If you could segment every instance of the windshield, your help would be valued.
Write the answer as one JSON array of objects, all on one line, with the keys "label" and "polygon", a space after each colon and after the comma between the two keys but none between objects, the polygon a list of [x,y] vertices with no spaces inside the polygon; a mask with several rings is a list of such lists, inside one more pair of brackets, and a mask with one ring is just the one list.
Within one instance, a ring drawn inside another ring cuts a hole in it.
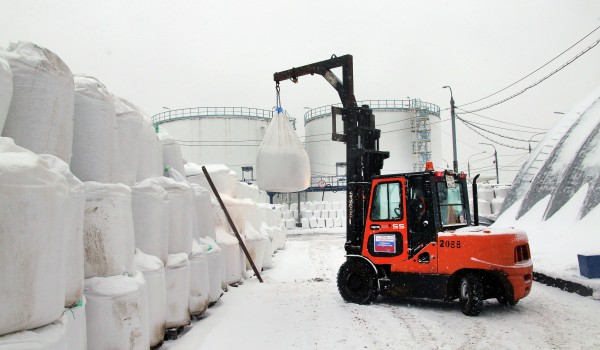
[{"label": "windshield", "polygon": [[447,226],[467,224],[465,207],[462,194],[463,188],[462,184],[459,182],[454,182],[454,187],[448,187],[446,181],[437,182],[437,189],[439,201],[440,211],[442,226]]}]

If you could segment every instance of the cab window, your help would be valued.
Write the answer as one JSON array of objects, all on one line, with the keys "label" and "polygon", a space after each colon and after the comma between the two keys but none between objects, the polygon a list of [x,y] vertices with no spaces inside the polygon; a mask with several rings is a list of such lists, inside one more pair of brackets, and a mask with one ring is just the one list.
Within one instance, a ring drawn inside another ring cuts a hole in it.
[{"label": "cab window", "polygon": [[437,190],[439,202],[442,226],[446,226],[466,224],[467,217],[466,216],[465,207],[462,194],[463,190],[462,184],[459,182],[454,183],[454,187],[448,187],[446,182],[437,182]]},{"label": "cab window", "polygon": [[403,217],[401,194],[402,194],[401,185],[399,182],[390,182],[388,183],[381,183],[376,186],[374,191],[370,218],[372,221],[395,220],[401,220]]}]

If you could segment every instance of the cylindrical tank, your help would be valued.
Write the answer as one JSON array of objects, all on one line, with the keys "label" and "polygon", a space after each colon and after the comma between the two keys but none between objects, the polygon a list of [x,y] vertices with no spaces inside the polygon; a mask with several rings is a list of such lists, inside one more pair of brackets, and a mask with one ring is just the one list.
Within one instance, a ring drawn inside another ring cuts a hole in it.
[{"label": "cylindrical tank", "polygon": [[[251,180],[256,168],[256,158],[258,149],[272,116],[272,111],[263,109],[240,107],[196,107],[166,111],[153,116],[153,123],[166,130],[180,147],[185,161],[200,164],[224,164],[237,173],[239,179]],[[247,168],[243,172],[242,167],[253,167]],[[293,125],[295,120],[290,118]]]}]

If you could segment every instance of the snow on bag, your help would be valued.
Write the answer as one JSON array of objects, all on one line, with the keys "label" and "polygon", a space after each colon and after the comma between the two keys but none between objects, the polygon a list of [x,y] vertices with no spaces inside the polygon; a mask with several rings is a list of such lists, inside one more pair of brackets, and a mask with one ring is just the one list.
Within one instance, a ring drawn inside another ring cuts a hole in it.
[{"label": "snow on bag", "polygon": [[53,154],[70,165],[72,148],[74,113],[74,86],[73,75],[65,63],[54,53],[49,50],[28,42],[10,43],[7,50],[0,53],[9,62],[13,76],[13,94],[3,131],[2,136],[13,138],[16,144],[39,154]]},{"label": "snow on bag", "polygon": [[85,298],[82,294],[80,301],[75,305],[65,310],[63,318],[66,317],[67,320],[66,327],[67,349],[87,349],[87,339],[86,316],[85,306],[86,302]]},{"label": "snow on bag", "polygon": [[201,246],[197,240],[194,240],[194,246],[192,255],[190,257],[190,285],[189,308],[189,313],[193,316],[200,315],[208,308],[209,300],[209,293],[210,289],[209,284],[209,276],[208,257],[206,253],[206,247]]},{"label": "snow on bag", "polygon": [[180,253],[178,254],[169,254],[168,263],[166,267],[166,299],[167,305],[166,328],[174,328],[190,324],[189,303],[190,281],[190,262],[186,253]]},{"label": "snow on bag", "polygon": [[144,343],[144,329],[142,307],[142,291],[138,282],[133,278],[121,275],[107,277],[96,277],[85,280],[86,313],[87,345],[88,350],[123,349],[148,349],[148,345]]},{"label": "snow on bag", "polygon": [[135,260],[136,268],[143,273],[147,285],[148,301],[148,317],[149,339],[150,347],[155,347],[162,343],[164,338],[166,322],[166,307],[165,272],[164,265],[161,260],[154,256],[145,254],[136,248]]},{"label": "snow on bag", "polygon": [[[215,187],[220,195],[227,195],[233,198],[232,182],[231,180],[230,169],[226,166],[222,164],[207,164],[205,167],[211,178]],[[212,190],[202,170],[201,166],[194,163],[185,163],[185,174],[189,182],[196,183],[209,190],[212,196],[213,195]]]},{"label": "snow on bag", "polygon": [[7,115],[10,107],[13,91],[13,76],[8,61],[4,58],[2,52],[4,51],[0,49],[0,114],[0,135],[1,135],[5,124]]},{"label": "snow on bag", "polygon": [[131,190],[123,184],[104,184],[96,182],[85,182],[84,242],[85,262],[85,278],[106,277],[133,272],[134,242],[134,233],[131,206]]},{"label": "snow on bag", "polygon": [[162,178],[149,178],[132,187],[132,212],[135,240],[135,247],[146,253],[157,257],[161,260],[163,264],[166,264],[168,255],[169,229],[169,203],[167,191],[161,186]]},{"label": "snow on bag", "polygon": [[70,196],[66,208],[67,212],[62,222],[65,226],[63,229],[64,234],[65,278],[65,307],[70,307],[79,302],[83,295],[84,273],[84,253],[83,232],[84,210],[85,203],[84,186],[82,182],[71,173],[67,164],[58,157],[51,155],[41,155],[40,157],[49,164],[50,169],[64,176],[70,188]]},{"label": "snow on bag", "polygon": [[185,174],[184,162],[180,147],[169,134],[162,130],[160,130],[158,134],[162,150],[163,162],[163,168],[172,168],[181,174]]},{"label": "snow on bag", "polygon": [[45,326],[30,330],[18,332],[0,337],[0,350],[63,350],[68,348],[67,329],[68,320],[66,314],[56,321]]},{"label": "snow on bag", "polygon": [[113,182],[118,183],[122,183],[128,186],[132,186],[136,183],[140,149],[140,142],[142,130],[142,114],[137,110],[132,108],[131,103],[118,96],[113,96],[116,114],[118,147],[113,176]]},{"label": "snow on bag", "polygon": [[310,165],[308,156],[303,146],[282,109],[279,107],[277,111],[269,124],[264,137],[259,148],[257,156],[257,182],[260,189],[273,192],[296,192],[304,190],[310,186]]},{"label": "snow on bag", "polygon": [[154,127],[150,119],[144,116],[142,123],[142,129],[140,139],[140,143],[139,159],[137,173],[137,181],[140,182],[147,178],[163,176],[163,158],[161,145]]},{"label": "snow on bag", "polygon": [[113,183],[114,160],[117,156],[118,139],[116,113],[113,98],[105,86],[99,81],[93,77],[76,75],[74,79],[75,86],[74,103],[73,155],[71,162],[71,171],[82,181],[95,181],[105,183]]},{"label": "snow on bag", "polygon": [[204,250],[207,257],[209,280],[209,293],[208,298],[210,304],[215,303],[220,298],[223,293],[222,285],[223,275],[223,253],[221,249],[213,238],[206,236],[208,237],[199,237],[198,242]]},{"label": "snow on bag", "polygon": [[2,279],[0,286],[0,335],[40,327],[54,322],[61,316],[65,302],[64,247],[62,223],[67,213],[65,208],[69,197],[69,186],[63,176],[48,169],[47,164],[37,155],[16,145],[10,138],[0,138],[0,209],[0,275]]}]

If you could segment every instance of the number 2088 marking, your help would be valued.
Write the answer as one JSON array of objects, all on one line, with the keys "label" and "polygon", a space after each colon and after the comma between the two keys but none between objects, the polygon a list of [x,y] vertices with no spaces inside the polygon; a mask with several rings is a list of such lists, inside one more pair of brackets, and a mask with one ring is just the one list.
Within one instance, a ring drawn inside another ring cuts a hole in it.
[{"label": "number 2088 marking", "polygon": [[449,240],[440,240],[440,248],[461,248],[461,242],[458,240],[459,241]]}]

